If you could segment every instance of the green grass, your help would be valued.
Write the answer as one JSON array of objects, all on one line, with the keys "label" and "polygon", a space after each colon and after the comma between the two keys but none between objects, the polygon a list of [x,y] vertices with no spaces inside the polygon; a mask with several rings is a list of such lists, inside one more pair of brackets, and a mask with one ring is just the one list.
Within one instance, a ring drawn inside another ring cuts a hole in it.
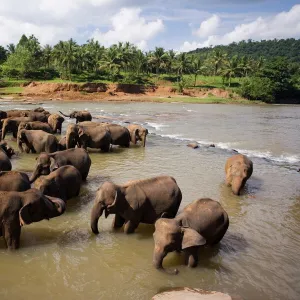
[{"label": "green grass", "polygon": [[23,88],[18,86],[8,86],[10,87],[0,88],[0,94],[6,94],[4,95],[13,94],[18,94],[23,92]]},{"label": "green grass", "polygon": [[187,103],[208,104],[259,104],[263,104],[263,102],[259,101],[252,101],[244,99],[231,99],[216,97],[210,97],[202,98],[194,97],[183,96],[179,97],[173,97],[169,98],[165,97],[156,97],[152,99],[153,101],[158,102],[165,102],[169,103],[174,102]]}]

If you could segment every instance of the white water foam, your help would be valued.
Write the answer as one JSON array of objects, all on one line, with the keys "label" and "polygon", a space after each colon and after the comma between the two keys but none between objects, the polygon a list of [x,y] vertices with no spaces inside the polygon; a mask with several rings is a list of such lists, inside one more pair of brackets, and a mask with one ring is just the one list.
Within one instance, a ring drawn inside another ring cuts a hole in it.
[{"label": "white water foam", "polygon": [[157,131],[162,131],[162,128],[167,127],[168,127],[168,125],[157,123],[153,123],[147,122],[146,124],[151,127],[155,129]]}]

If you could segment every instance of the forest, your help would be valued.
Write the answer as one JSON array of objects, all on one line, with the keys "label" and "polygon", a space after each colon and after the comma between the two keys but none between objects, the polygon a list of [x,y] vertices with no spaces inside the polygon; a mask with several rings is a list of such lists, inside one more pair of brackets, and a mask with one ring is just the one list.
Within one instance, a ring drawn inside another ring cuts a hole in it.
[{"label": "forest", "polygon": [[271,103],[276,102],[287,103],[292,99],[299,99],[300,73],[300,40],[290,39],[255,42],[250,40],[223,46],[199,49],[188,53],[178,53],[173,50],[166,50],[161,47],[156,47],[153,51],[143,52],[130,43],[119,43],[106,48],[97,41],[92,39],[81,45],[74,40],[60,41],[55,45],[41,45],[38,39],[33,35],[29,36],[22,35],[18,43],[0,47],[0,86],[8,85],[10,80],[63,80],[77,82],[112,82],[150,85],[157,84],[163,80],[175,85],[179,92],[190,87],[199,88],[207,86],[206,82],[221,82],[220,88],[230,89],[244,98],[251,100],[260,100]]}]

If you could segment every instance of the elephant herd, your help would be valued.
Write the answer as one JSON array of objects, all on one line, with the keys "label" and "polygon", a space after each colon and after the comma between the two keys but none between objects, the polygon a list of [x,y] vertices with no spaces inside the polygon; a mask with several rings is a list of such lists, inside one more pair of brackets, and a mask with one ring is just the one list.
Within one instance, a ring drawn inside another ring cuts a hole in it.
[{"label": "elephant herd", "polygon": [[[60,112],[63,116],[77,119],[75,124],[69,124],[66,131],[66,135],[59,142],[54,133],[62,133],[62,125],[64,118],[58,114],[51,114],[42,108],[31,110],[22,110],[0,111],[1,126],[0,163],[0,234],[4,239],[9,250],[18,249],[20,242],[21,227],[31,223],[60,216],[66,209],[66,201],[79,195],[81,185],[87,178],[92,163],[87,148],[95,148],[105,152],[109,152],[113,144],[123,147],[129,147],[131,143],[136,144],[139,140],[144,148],[148,131],[140,125],[130,124],[126,127],[116,124],[104,122],[92,122],[92,115],[86,111],[74,111],[69,116]],[[124,233],[133,233],[140,223],[155,224],[154,241],[153,264],[156,268],[171,274],[177,274],[177,270],[165,270],[162,265],[163,260],[168,253],[173,251],[184,252],[187,266],[193,267],[197,266],[199,246],[208,245],[213,245],[221,241],[229,226],[229,219],[227,213],[218,202],[208,198],[199,199],[186,206],[181,213],[177,214],[182,200],[182,193],[175,179],[169,176],[160,176],[152,178],[130,181],[122,185],[118,185],[111,182],[104,182],[99,188],[96,193],[90,221],[92,232],[98,234],[98,220],[104,214],[107,218],[110,214],[114,215],[112,225],[114,229],[124,227]],[[246,182],[253,172],[253,165],[250,159],[243,155],[237,154],[228,159],[225,166],[226,184],[231,187],[234,194],[239,195]],[[36,164],[30,178],[25,173],[13,171],[10,159],[16,152],[3,140],[8,132],[12,133],[21,152],[30,152],[40,154],[36,158]]]}]

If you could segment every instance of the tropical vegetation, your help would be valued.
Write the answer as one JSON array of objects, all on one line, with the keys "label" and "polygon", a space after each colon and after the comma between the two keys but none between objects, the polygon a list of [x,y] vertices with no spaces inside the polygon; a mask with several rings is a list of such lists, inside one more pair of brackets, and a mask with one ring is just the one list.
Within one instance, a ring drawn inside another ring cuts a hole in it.
[{"label": "tropical vegetation", "polygon": [[[228,46],[217,46],[213,48],[204,48],[188,53],[177,53],[173,50],[167,51],[161,47],[156,47],[153,51],[143,52],[130,43],[119,43],[106,48],[92,38],[84,44],[80,45],[72,39],[65,41],[59,41],[55,46],[47,45],[42,46],[37,38],[33,35],[29,36],[23,35],[15,46],[11,43],[5,47],[0,46],[0,79],[51,80],[58,78],[71,81],[106,81],[122,83],[147,84],[158,84],[163,79],[177,85],[179,92],[188,87],[201,88],[198,78],[222,78],[222,88],[231,89],[245,98],[252,100],[262,100],[268,102],[276,102],[299,97],[300,73],[300,40],[293,39],[256,42],[250,41],[246,42],[234,43]],[[278,50],[285,49],[286,53]],[[275,45],[277,50],[271,49]]]}]

